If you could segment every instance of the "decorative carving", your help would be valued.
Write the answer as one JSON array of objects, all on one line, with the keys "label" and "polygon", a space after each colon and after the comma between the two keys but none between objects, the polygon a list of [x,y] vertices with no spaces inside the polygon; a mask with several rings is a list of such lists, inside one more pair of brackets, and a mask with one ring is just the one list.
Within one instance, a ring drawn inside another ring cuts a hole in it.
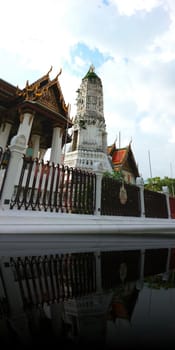
[{"label": "decorative carving", "polygon": [[128,197],[127,196],[127,192],[124,186],[124,183],[122,183],[122,186],[120,188],[119,195],[120,203],[124,205],[125,204],[126,204]]},{"label": "decorative carving", "polygon": [[[61,111],[59,110],[58,101],[59,101],[63,110],[67,113],[68,113],[69,106],[66,105],[64,99],[60,85],[58,80],[58,76],[62,73],[62,68],[53,80],[49,80],[49,74],[52,70],[52,65],[50,69],[48,72],[45,76],[34,83],[30,85],[28,80],[26,81],[26,85],[24,89],[23,90],[19,90],[18,86],[16,91],[17,95],[22,97],[27,101],[33,101],[37,100],[51,109],[57,112]],[[55,95],[51,88],[53,85],[58,91],[58,99],[56,99]]]}]

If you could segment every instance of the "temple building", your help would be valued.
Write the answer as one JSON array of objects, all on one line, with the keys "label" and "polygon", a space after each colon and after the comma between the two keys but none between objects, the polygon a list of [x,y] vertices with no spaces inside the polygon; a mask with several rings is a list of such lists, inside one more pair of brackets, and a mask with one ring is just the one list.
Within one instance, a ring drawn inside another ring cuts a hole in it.
[{"label": "temple building", "polygon": [[43,159],[47,150],[50,148],[50,161],[56,163],[60,163],[62,159],[63,148],[66,142],[71,142],[67,130],[73,126],[69,115],[70,109],[69,104],[66,105],[59,82],[58,77],[61,72],[52,80],[51,80],[49,75],[53,67],[46,74],[30,85],[28,80],[25,87],[22,90],[1,79],[0,80],[0,147],[4,150],[10,145],[14,137],[22,137],[25,144],[25,153],[28,157]]},{"label": "temple building", "polygon": [[111,158],[113,170],[120,173],[126,183],[136,184],[136,178],[140,176],[139,173],[138,167],[135,160],[133,152],[131,146],[131,141],[127,147],[119,148],[117,148],[115,142],[112,145],[107,147],[107,150],[108,154]]},{"label": "temple building", "polygon": [[107,152],[107,136],[106,127],[103,109],[103,91],[102,82],[95,72],[93,66],[91,65],[87,73],[82,80],[80,87],[77,91],[78,94],[77,99],[77,113],[74,119],[72,139],[69,149],[65,154],[64,163],[69,166],[76,167],[89,171],[94,169],[98,163],[106,171],[112,172],[112,167]]}]

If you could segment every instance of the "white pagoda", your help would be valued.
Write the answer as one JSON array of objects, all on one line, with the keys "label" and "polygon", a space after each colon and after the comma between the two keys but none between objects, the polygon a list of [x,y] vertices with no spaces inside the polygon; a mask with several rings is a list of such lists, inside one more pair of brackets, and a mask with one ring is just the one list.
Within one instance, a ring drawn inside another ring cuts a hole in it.
[{"label": "white pagoda", "polygon": [[68,152],[65,153],[64,164],[73,167],[77,167],[89,171],[95,169],[97,164],[101,164],[102,170],[112,172],[112,167],[107,154],[107,136],[106,127],[103,109],[103,89],[101,80],[94,71],[94,67],[92,64],[82,81],[80,87],[77,91],[78,94],[77,99],[77,113],[73,122],[73,129],[72,140]]}]

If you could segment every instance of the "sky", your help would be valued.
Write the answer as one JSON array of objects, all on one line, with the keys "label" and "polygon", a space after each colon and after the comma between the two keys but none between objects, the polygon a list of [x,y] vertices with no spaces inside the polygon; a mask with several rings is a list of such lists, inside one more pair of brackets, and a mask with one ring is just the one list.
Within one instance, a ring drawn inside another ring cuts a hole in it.
[{"label": "sky", "polygon": [[0,38],[0,77],[15,86],[24,88],[27,80],[32,83],[48,72],[51,66],[54,66],[49,77],[53,78],[62,70],[59,80],[66,104],[71,104],[71,118],[76,115],[76,92],[80,85],[91,64],[95,65],[95,72],[102,79],[104,99],[104,113],[109,146],[116,140],[116,147],[127,147],[131,141],[131,147],[141,176],[145,179],[158,176],[162,178],[166,176],[175,178],[175,0],[36,0],[8,0],[4,1],[0,0],[1,5]]}]

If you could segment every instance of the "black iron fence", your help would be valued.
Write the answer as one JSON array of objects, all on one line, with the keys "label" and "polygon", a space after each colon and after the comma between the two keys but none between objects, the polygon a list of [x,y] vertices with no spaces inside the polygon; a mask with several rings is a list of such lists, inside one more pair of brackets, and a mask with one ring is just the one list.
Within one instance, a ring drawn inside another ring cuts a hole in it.
[{"label": "black iron fence", "polygon": [[[96,187],[97,177],[95,173],[75,168],[43,161],[38,159],[30,160],[24,156],[19,180],[14,189],[10,204],[10,209],[16,208],[18,209],[33,210],[68,213],[89,214],[93,215],[96,211],[96,197],[97,199]],[[169,198],[169,209],[167,198],[164,193],[157,192],[144,189],[143,194],[144,199],[142,204],[141,200],[140,187],[136,185],[123,183],[115,179],[107,177],[102,177],[101,188],[101,202],[100,215],[141,217],[139,216],[143,215],[150,218],[168,218],[170,212],[171,218],[174,218],[175,198]],[[0,147],[0,200],[1,197],[11,154],[9,150],[4,151]]]},{"label": "black iron fence", "polygon": [[102,181],[101,200],[101,215],[134,216],[141,216],[140,199],[140,194],[139,187],[134,185],[124,184],[114,179],[107,177],[103,177]]},{"label": "black iron fence", "polygon": [[33,161],[28,161],[24,156],[22,170],[18,185],[16,187],[10,204],[10,208],[17,207],[18,209],[25,208],[25,209],[40,210],[71,213],[88,214],[94,214],[95,207],[96,177],[94,173],[86,172],[79,169],[74,169],[63,165],[46,163],[37,159]]},{"label": "black iron fence", "polygon": [[165,194],[153,191],[147,190],[145,188],[144,193],[145,212],[145,216],[147,217],[154,218],[168,218],[168,211],[166,198]]},{"label": "black iron fence", "polygon": [[1,197],[5,181],[8,167],[11,155],[11,153],[9,149],[8,149],[4,151],[3,150],[1,146],[0,149],[0,200],[1,198]]}]

